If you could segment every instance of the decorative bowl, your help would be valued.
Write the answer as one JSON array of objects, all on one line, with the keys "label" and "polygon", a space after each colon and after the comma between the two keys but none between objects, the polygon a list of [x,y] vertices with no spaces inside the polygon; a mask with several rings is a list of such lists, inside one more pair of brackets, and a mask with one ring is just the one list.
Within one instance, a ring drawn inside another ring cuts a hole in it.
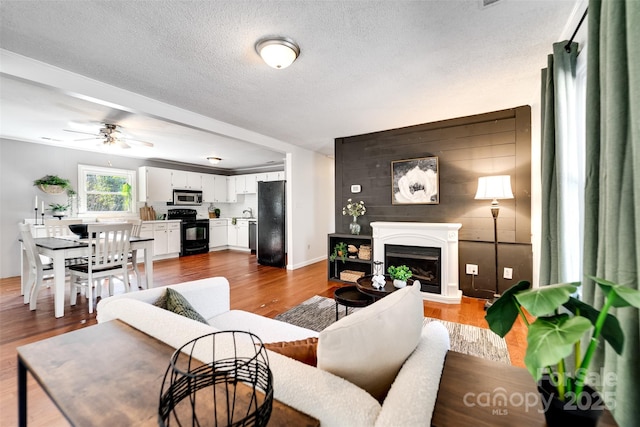
[{"label": "decorative bowl", "polygon": [[68,227],[73,233],[77,235],[82,239],[88,238],[88,232],[87,228],[88,224],[70,224]]}]

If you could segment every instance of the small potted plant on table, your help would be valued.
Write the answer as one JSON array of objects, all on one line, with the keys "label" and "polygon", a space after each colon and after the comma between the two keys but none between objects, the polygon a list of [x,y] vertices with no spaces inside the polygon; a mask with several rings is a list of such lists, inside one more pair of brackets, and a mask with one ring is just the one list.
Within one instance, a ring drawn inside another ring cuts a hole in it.
[{"label": "small potted plant on table", "polygon": [[394,286],[397,288],[403,288],[407,285],[407,280],[413,275],[409,268],[405,264],[397,267],[391,265],[387,270],[390,276],[393,281]]},{"label": "small potted plant on table", "polygon": [[[595,426],[603,411],[603,402],[595,390],[585,384],[592,358],[602,336],[619,355],[623,352],[624,336],[618,320],[608,312],[611,307],[640,307],[640,291],[599,278],[588,276],[599,286],[606,297],[603,307],[600,311],[572,296],[581,284],[580,282],[557,284],[530,290],[530,282],[522,281],[510,288],[488,309],[485,317],[492,331],[504,338],[519,316],[527,327],[527,348],[524,360],[526,367],[537,382],[541,395],[548,427],[577,425],[584,426]],[[574,359],[574,370],[568,370],[567,360],[572,355]],[[589,337],[586,350],[582,353],[581,342],[584,337]],[[524,312],[523,308],[537,318],[531,323]]]}]

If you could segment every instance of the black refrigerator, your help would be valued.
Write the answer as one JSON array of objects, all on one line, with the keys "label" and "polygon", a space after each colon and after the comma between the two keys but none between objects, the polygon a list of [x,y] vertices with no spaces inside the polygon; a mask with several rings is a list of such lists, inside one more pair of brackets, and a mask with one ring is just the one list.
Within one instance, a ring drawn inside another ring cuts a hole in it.
[{"label": "black refrigerator", "polygon": [[258,182],[258,227],[257,258],[259,264],[264,265],[284,268],[286,264],[285,248],[286,244],[285,233],[285,181],[271,181],[267,182]]}]

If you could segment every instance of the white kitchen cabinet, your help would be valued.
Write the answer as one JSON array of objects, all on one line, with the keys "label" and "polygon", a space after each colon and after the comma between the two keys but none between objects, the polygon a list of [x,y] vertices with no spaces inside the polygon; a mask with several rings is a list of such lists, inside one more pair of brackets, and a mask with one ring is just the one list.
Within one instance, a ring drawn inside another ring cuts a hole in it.
[{"label": "white kitchen cabinet", "polygon": [[236,177],[232,176],[228,177],[227,177],[226,181],[227,185],[227,194],[226,201],[230,203],[234,203],[237,202],[236,183]]},{"label": "white kitchen cabinet", "polygon": [[164,258],[177,255],[180,251],[180,221],[154,221],[156,222],[143,223],[141,227],[140,236],[154,239],[154,258]]},{"label": "white kitchen cabinet", "polygon": [[149,167],[144,166],[139,168],[138,175],[138,190],[138,201],[147,203],[156,202],[168,202],[173,200],[172,183],[172,171],[168,169]]},{"label": "white kitchen cabinet", "polygon": [[223,202],[227,202],[227,177],[225,176],[208,174],[202,174],[202,180],[203,202],[208,203]]},{"label": "white kitchen cabinet", "polygon": [[[215,202],[215,192],[214,175],[208,174],[203,174],[202,179],[203,203],[211,203]],[[225,184],[226,187],[226,181]]]},{"label": "white kitchen cabinet", "polygon": [[256,174],[256,182],[260,182],[279,181],[284,180],[284,171],[275,171],[273,172],[269,172]]},{"label": "white kitchen cabinet", "polygon": [[172,170],[172,179],[171,184],[173,189],[181,189],[202,190],[202,174],[194,172],[185,171],[179,170]]},{"label": "white kitchen cabinet", "polygon": [[180,252],[181,246],[181,222],[170,222],[166,225],[168,226],[167,235],[167,240],[168,254],[175,254]]},{"label": "white kitchen cabinet", "polygon": [[221,247],[226,247],[228,244],[228,220],[224,219],[211,219],[209,222],[210,239],[209,244],[209,248],[213,249]]},{"label": "white kitchen cabinet", "polygon": [[219,175],[214,175],[214,184],[215,202],[227,202],[227,177]]},{"label": "white kitchen cabinet", "polygon": [[249,221],[247,220],[238,219],[235,224],[229,224],[228,229],[228,245],[234,247],[246,248],[247,250],[249,247]]},{"label": "white kitchen cabinet", "polygon": [[167,224],[165,223],[154,223],[153,226],[154,250],[154,257],[166,255],[168,252],[168,247]]},{"label": "white kitchen cabinet", "polygon": [[255,194],[257,191],[257,183],[255,174],[251,174],[249,175],[238,175],[234,177],[236,181],[236,190],[235,188],[237,194]]},{"label": "white kitchen cabinet", "polygon": [[245,177],[245,194],[253,194],[257,193],[257,177],[254,173],[250,175],[244,175]]}]

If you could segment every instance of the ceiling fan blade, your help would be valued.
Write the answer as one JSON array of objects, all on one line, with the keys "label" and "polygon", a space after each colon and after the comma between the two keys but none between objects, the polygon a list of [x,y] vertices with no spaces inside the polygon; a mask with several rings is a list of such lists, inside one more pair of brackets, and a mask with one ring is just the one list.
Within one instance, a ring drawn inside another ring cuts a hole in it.
[{"label": "ceiling fan blade", "polygon": [[80,131],[72,130],[68,129],[64,129],[64,131],[68,132],[84,134],[97,136],[97,134],[96,133],[92,133]]},{"label": "ceiling fan blade", "polygon": [[131,148],[131,146],[127,144],[127,143],[120,139],[118,140],[117,140],[116,144],[120,146],[120,148],[127,149]]},{"label": "ceiling fan blade", "polygon": [[90,140],[101,139],[100,137],[96,136],[92,138],[85,138],[73,140],[73,142],[87,141]]}]

